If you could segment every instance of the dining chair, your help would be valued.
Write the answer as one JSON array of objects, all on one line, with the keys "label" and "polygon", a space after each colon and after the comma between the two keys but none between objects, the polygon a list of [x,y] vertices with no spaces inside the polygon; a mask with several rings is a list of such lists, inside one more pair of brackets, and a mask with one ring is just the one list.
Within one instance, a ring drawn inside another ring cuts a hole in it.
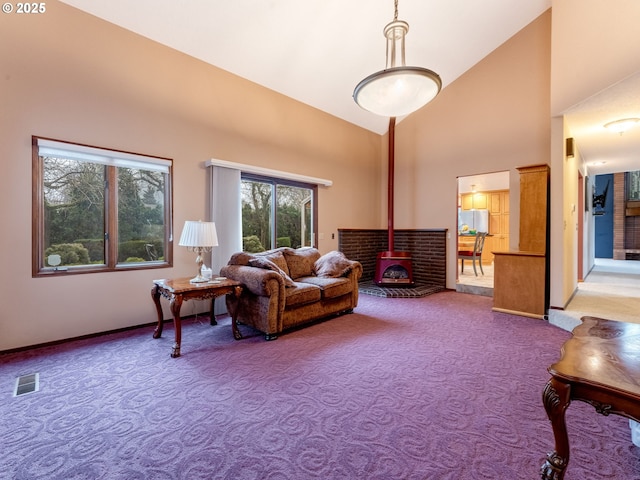
[{"label": "dining chair", "polygon": [[485,238],[488,232],[477,232],[475,238],[474,244],[472,250],[458,250],[457,258],[461,261],[461,273],[465,272],[464,271],[464,263],[465,259],[472,261],[475,276],[477,276],[476,263],[476,259],[477,261],[483,276],[484,272],[482,266],[482,251],[484,246]]}]

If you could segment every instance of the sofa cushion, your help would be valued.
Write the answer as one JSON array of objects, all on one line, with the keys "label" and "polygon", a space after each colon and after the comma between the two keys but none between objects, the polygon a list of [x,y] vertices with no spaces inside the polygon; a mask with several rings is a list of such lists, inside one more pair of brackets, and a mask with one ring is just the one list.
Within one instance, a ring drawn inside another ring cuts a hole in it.
[{"label": "sofa cushion", "polygon": [[277,264],[272,261],[266,256],[257,256],[249,260],[248,265],[254,267],[266,269],[271,270],[278,273],[283,277],[286,287],[293,287],[296,285],[295,283],[286,272],[281,269]]},{"label": "sofa cushion", "polygon": [[337,278],[311,276],[298,279],[297,284],[304,283],[315,285],[321,288],[323,298],[332,298],[351,293],[353,289],[352,283],[346,277]]},{"label": "sofa cushion", "polygon": [[314,274],[313,270],[315,261],[320,258],[320,254],[318,250],[312,247],[305,248],[301,248],[294,250],[293,249],[284,251],[284,255],[286,260],[291,278],[295,280],[301,277],[310,276]]},{"label": "sofa cushion", "polygon": [[285,273],[289,276],[289,270],[287,262],[284,256],[282,251],[268,251],[255,254],[255,257],[259,257],[268,259],[276,265]]},{"label": "sofa cushion", "polygon": [[352,267],[352,263],[342,252],[336,251],[331,251],[316,260],[314,266],[314,271],[317,276],[322,277],[341,277],[348,273]]},{"label": "sofa cushion", "polygon": [[321,298],[321,290],[318,286],[307,283],[295,282],[295,288],[286,288],[285,308],[292,306],[305,304],[314,302],[318,302]]}]

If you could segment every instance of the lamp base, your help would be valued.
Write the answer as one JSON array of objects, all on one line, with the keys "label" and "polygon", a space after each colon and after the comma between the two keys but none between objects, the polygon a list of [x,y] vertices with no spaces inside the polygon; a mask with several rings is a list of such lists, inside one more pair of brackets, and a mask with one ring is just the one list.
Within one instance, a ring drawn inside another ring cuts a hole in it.
[{"label": "lamp base", "polygon": [[197,275],[197,276],[191,279],[190,282],[191,283],[201,283],[208,282],[209,280],[201,275]]}]

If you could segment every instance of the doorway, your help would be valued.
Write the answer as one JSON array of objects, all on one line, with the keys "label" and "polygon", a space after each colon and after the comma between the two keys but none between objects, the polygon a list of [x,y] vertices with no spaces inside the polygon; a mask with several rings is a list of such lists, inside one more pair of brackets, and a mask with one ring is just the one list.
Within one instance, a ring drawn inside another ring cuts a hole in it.
[{"label": "doorway", "polygon": [[593,212],[595,223],[595,258],[613,259],[614,241],[614,211],[612,198],[613,196],[613,174],[603,174],[595,176],[595,183]]},{"label": "doorway", "polygon": [[456,291],[487,296],[492,296],[494,280],[493,269],[493,251],[505,251],[509,249],[509,172],[505,171],[460,177],[458,179],[457,235],[456,252],[473,250],[477,233],[487,233],[481,254],[474,271],[472,259],[457,260],[456,284]]}]

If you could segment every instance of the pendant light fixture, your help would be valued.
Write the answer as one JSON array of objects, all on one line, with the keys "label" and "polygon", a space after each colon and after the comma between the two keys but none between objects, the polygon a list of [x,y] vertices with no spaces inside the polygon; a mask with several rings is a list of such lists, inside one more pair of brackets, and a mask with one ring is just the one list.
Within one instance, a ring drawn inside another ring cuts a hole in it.
[{"label": "pendant light fixture", "polygon": [[405,66],[405,37],[409,29],[408,23],[398,19],[398,0],[394,0],[395,12],[393,21],[386,25],[384,29],[384,35],[387,39],[386,58],[386,68],[371,75],[362,80],[356,87],[353,94],[355,102],[364,109],[382,116],[394,117],[407,115],[417,110],[435,98],[441,88],[441,80],[438,74],[425,68],[410,66]]}]

